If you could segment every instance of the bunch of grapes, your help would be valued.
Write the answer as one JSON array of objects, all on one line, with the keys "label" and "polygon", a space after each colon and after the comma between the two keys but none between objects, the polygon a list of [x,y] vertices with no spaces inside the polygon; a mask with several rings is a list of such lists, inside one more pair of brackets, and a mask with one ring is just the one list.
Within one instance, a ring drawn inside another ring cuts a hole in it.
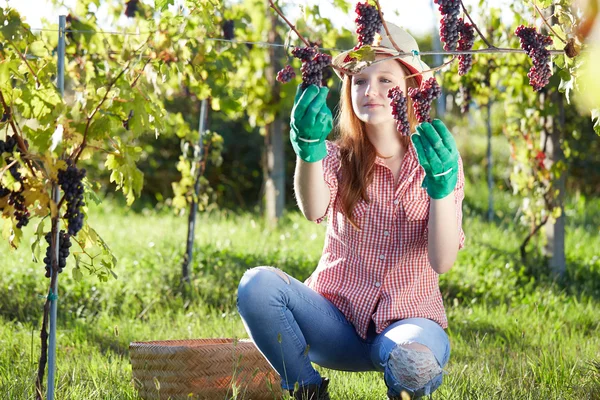
[{"label": "bunch of grapes", "polygon": [[76,236],[83,226],[84,215],[82,209],[86,205],[83,199],[84,189],[82,181],[86,174],[86,169],[78,169],[75,165],[69,164],[66,170],[60,170],[58,173],[58,182],[65,195],[65,197],[67,204],[67,209],[64,216],[68,221],[68,233],[72,236]]},{"label": "bunch of grapes", "polygon": [[135,12],[137,11],[139,0],[129,0],[126,4],[125,15],[130,18],[132,18],[135,16]]},{"label": "bunch of grapes", "polygon": [[30,214],[25,204],[25,199],[23,195],[24,189],[24,184],[22,175],[19,172],[16,164],[9,168],[9,171],[15,180],[19,182],[21,187],[18,191],[9,191],[8,204],[14,207],[14,215],[17,221],[17,228],[21,228],[27,225],[29,221]]},{"label": "bunch of grapes", "polygon": [[461,85],[459,89],[459,95],[461,99],[460,107],[461,113],[466,114],[469,110],[469,108],[471,100],[471,95],[470,90],[468,86]]},{"label": "bunch of grapes", "polygon": [[[69,249],[72,244],[69,235],[65,231],[61,230],[59,236],[59,248],[58,269],[58,273],[62,272],[66,265],[66,260],[70,253]],[[52,243],[52,234],[53,233],[49,232],[45,235],[45,239],[48,245],[46,249],[46,255],[43,261],[45,264],[45,268],[46,272],[45,275],[47,278],[51,278],[52,264],[52,251],[53,251],[51,243]]]},{"label": "bunch of grapes", "polygon": [[543,87],[547,85],[552,74],[550,63],[550,52],[545,48],[553,43],[551,37],[540,34],[532,27],[526,27],[522,25],[516,28],[515,33],[520,39],[520,43],[522,48],[533,61],[533,65],[528,74],[530,79],[530,83],[533,87],[535,91],[540,91]]},{"label": "bunch of grapes", "polygon": [[234,38],[234,20],[225,20],[222,25],[223,33],[224,38],[227,40],[233,40]]},{"label": "bunch of grapes", "polygon": [[423,83],[421,89],[413,88],[409,88],[409,95],[413,102],[413,106],[415,114],[419,123],[426,122],[431,122],[432,120],[430,116],[431,104],[434,99],[438,98],[441,94],[441,88],[433,76]]},{"label": "bunch of grapes", "polygon": [[397,131],[401,133],[404,136],[410,136],[410,124],[409,126],[407,111],[408,113],[408,104],[407,99],[404,95],[399,86],[397,86],[388,90],[387,97],[392,100],[390,104],[392,108],[392,114],[397,122]]},{"label": "bunch of grapes", "polygon": [[[8,170],[14,180],[20,183],[20,189],[17,191],[13,191],[0,185],[0,198],[8,197],[7,203],[14,208],[14,214],[17,221],[17,228],[22,228],[28,224],[30,215],[25,203],[25,199],[23,195],[24,189],[24,181],[23,177],[18,170],[18,164],[14,163]],[[5,141],[0,140],[0,154],[5,153],[12,153],[17,147],[17,142],[14,136],[11,136]],[[5,161],[9,164],[12,162],[12,158],[8,157]]]},{"label": "bunch of grapes", "polygon": [[311,60],[317,53],[316,49],[312,47],[295,47],[292,51],[292,55],[296,58],[300,59],[302,62],[306,62]]},{"label": "bunch of grapes", "polygon": [[363,45],[372,45],[375,37],[376,33],[380,32],[382,25],[382,21],[376,6],[369,4],[368,0],[363,3],[357,3],[355,9],[357,15],[355,22],[357,26],[358,42],[357,49]]},{"label": "bunch of grapes", "polygon": [[6,142],[2,140],[0,140],[0,155],[3,153],[11,153],[13,152],[15,148],[17,143],[16,139],[12,136],[11,136],[7,138]]},{"label": "bunch of grapes", "polygon": [[332,57],[329,55],[322,53],[317,53],[313,59],[309,61],[303,63],[301,68],[302,76],[302,90],[309,86],[313,84],[317,86],[321,86],[323,79],[323,70],[331,65]]},{"label": "bunch of grapes", "polygon": [[291,65],[287,65],[281,70],[277,73],[277,75],[276,80],[282,83],[286,83],[292,80],[296,75],[294,70],[292,66]]},{"label": "bunch of grapes", "polygon": [[[474,42],[475,37],[474,32],[474,27],[470,23],[466,22],[461,18],[459,21],[459,28],[460,38],[458,44],[458,50],[464,51],[468,51],[472,49]],[[462,54],[458,56],[459,60],[459,75],[464,75],[471,69],[472,65],[472,61],[473,57],[472,54]]]},{"label": "bunch of grapes", "polygon": [[444,44],[444,49],[447,51],[452,51],[456,50],[459,39],[459,20],[458,16],[460,12],[460,0],[434,0],[434,3],[439,4],[439,10],[442,15],[442,18],[440,26],[440,37]]}]

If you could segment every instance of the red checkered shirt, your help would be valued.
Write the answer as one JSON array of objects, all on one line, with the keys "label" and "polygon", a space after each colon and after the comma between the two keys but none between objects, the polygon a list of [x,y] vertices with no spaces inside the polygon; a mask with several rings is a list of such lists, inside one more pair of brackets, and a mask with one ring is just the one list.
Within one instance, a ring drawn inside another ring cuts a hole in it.
[{"label": "red checkered shirt", "polygon": [[[324,249],[317,268],[305,282],[308,286],[328,299],[339,309],[354,326],[358,334],[365,340],[370,320],[374,321],[376,332],[380,333],[394,321],[414,317],[428,318],[436,322],[443,328],[447,328],[447,320],[439,287],[438,274],[432,269],[428,257],[428,221],[430,198],[421,186],[425,173],[418,161],[416,151],[411,144],[402,162],[400,176],[395,188],[392,173],[381,158],[377,157],[373,182],[368,189],[369,204],[360,199],[354,210],[355,220],[361,229],[357,231],[342,214],[340,200],[338,196],[338,183],[341,175],[339,149],[335,143],[326,141],[328,154],[323,160],[324,178],[331,191],[330,203],[325,215],[315,222],[320,223],[327,217],[328,221]],[[462,201],[464,197],[464,177],[462,161],[459,157],[459,173],[457,185],[454,192],[459,233],[459,249],[464,246],[464,233],[462,229]]]}]

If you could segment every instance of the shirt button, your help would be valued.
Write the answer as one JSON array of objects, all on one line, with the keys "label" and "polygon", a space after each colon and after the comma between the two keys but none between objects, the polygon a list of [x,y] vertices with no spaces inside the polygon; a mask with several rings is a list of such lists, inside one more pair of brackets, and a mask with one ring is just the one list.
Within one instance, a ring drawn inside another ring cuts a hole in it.
[{"label": "shirt button", "polygon": [[383,254],[378,257],[382,260],[386,259],[385,258],[385,254],[384,256]]},{"label": "shirt button", "polygon": [[380,282],[376,282],[375,285],[376,287],[380,287],[381,285],[381,283]]},{"label": "shirt button", "polygon": [[411,176],[408,180],[408,183],[412,183],[413,179]]},{"label": "shirt button", "polygon": [[397,199],[393,201],[394,206],[395,205],[398,205],[399,201],[399,199],[398,201]]},{"label": "shirt button", "polygon": [[384,236],[386,236],[386,237],[390,235],[389,231],[385,230],[387,231],[384,231]]}]

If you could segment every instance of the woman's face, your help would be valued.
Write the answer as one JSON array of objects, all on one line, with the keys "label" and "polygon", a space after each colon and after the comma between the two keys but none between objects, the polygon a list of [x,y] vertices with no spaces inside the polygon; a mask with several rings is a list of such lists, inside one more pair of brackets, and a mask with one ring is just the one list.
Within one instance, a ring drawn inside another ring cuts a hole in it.
[{"label": "woman's face", "polygon": [[[351,88],[352,106],[355,113],[360,120],[367,124],[378,125],[388,123],[395,123],[392,113],[392,109],[390,105],[390,100],[387,96],[388,90],[398,85],[406,96],[406,82],[404,79],[405,73],[398,61],[393,59],[371,65],[359,74],[351,76]],[[388,55],[377,55],[377,59],[389,57]]]}]

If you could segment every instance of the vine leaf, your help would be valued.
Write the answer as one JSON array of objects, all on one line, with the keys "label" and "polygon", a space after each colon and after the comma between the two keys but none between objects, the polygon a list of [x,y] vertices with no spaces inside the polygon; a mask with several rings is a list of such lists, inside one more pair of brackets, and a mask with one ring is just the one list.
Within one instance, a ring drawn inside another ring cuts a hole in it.
[{"label": "vine leaf", "polygon": [[123,145],[119,137],[114,137],[117,146],[116,153],[108,155],[105,165],[111,172],[110,181],[117,183],[117,189],[121,189],[125,195],[128,206],[132,204],[136,196],[139,196],[143,185],[143,173],[136,167],[136,161],[140,158],[142,151],[141,147]]}]

